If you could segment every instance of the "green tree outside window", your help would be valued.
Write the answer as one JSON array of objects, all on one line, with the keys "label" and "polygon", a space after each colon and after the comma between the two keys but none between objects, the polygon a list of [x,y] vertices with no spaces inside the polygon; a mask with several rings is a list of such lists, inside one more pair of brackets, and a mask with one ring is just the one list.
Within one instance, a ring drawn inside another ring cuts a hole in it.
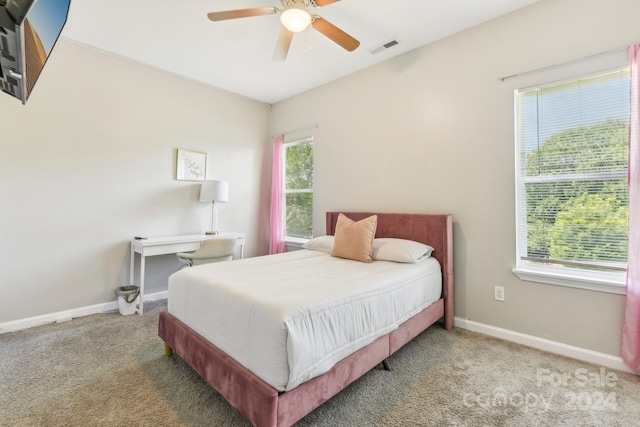
[{"label": "green tree outside window", "polygon": [[311,238],[313,229],[312,225],[313,209],[313,142],[311,138],[286,145],[285,158],[285,234],[290,237]]}]

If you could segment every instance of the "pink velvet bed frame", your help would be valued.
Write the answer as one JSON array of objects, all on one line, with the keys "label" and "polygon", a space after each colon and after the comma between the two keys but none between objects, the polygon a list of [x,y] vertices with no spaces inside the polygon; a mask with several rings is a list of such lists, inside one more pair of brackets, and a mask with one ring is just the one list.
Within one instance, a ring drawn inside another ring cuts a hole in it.
[{"label": "pink velvet bed frame", "polygon": [[[159,313],[159,335],[165,342],[165,351],[168,356],[174,351],[192,367],[235,408],[257,427],[279,427],[290,426],[376,366],[432,324],[443,318],[446,330],[453,328],[453,258],[452,215],[442,215],[375,213],[378,218],[376,237],[394,237],[419,241],[434,247],[433,255],[441,264],[443,276],[442,298],[402,324],[398,329],[382,337],[336,364],[330,371],[305,383],[290,391],[281,394],[166,311]],[[326,231],[330,236],[334,233],[338,212],[327,212]],[[374,213],[344,213],[355,221],[368,217]]]}]

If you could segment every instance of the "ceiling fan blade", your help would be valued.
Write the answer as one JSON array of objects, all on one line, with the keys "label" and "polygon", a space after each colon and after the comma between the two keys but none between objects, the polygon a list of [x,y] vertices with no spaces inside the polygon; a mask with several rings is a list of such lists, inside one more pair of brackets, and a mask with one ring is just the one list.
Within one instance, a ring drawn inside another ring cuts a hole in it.
[{"label": "ceiling fan blade", "polygon": [[282,25],[273,56],[273,60],[279,61],[283,61],[286,59],[294,33],[283,26]]},{"label": "ceiling fan blade", "polygon": [[314,2],[317,7],[321,7],[326,6],[333,3],[340,1],[341,0],[314,0]]},{"label": "ceiling fan blade", "polygon": [[278,13],[278,9],[274,7],[257,7],[259,8],[242,9],[208,13],[207,16],[211,21],[218,21],[241,18],[266,15],[270,15]]},{"label": "ceiling fan blade", "polygon": [[317,30],[336,43],[348,51],[354,51],[360,44],[360,42],[331,23],[320,17],[313,17],[315,18],[312,23],[312,27]]}]

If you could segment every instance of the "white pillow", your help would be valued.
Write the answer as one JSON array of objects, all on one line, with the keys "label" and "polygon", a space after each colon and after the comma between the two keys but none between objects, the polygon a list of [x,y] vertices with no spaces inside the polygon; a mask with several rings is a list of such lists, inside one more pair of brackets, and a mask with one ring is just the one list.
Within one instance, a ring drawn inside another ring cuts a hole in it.
[{"label": "white pillow", "polygon": [[314,238],[302,245],[302,248],[307,249],[319,251],[331,254],[334,244],[334,236],[330,235],[325,236],[321,236]]},{"label": "white pillow", "polygon": [[429,257],[434,249],[429,246],[419,242],[404,239],[390,238],[375,238],[373,245],[373,252],[372,256],[375,261],[390,261],[404,263],[414,263],[424,257]]},{"label": "white pillow", "polygon": [[[404,239],[390,238],[375,238],[373,245],[373,260],[398,262],[403,263],[414,263],[424,257],[429,257],[434,249],[430,246],[414,241]],[[301,246],[305,249],[309,249],[331,254],[334,242],[334,236],[328,235],[314,238]]]}]

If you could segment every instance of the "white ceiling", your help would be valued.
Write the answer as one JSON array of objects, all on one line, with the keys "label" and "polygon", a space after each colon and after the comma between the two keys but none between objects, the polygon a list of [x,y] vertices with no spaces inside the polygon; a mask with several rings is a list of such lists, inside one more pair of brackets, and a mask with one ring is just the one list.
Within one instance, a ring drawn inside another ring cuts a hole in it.
[{"label": "white ceiling", "polygon": [[[295,34],[286,62],[273,61],[272,56],[280,28],[279,15],[261,16],[216,22],[207,19],[208,12],[269,6],[281,7],[280,0],[72,0],[69,14],[62,36],[99,49],[270,104],[274,103],[460,31],[534,3],[540,0],[345,0],[317,9],[311,8],[311,13],[319,15],[360,41],[360,47],[349,53],[314,29]],[[374,55],[368,51],[394,39],[398,41],[398,45]]]}]

